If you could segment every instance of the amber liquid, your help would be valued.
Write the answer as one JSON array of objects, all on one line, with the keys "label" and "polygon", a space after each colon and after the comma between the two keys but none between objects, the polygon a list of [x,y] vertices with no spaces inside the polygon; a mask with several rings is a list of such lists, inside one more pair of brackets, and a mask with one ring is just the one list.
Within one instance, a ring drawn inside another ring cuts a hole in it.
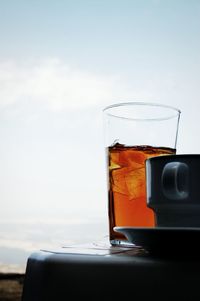
[{"label": "amber liquid", "polygon": [[117,143],[108,148],[109,188],[109,221],[110,243],[115,244],[122,240],[126,240],[124,236],[114,231],[112,227],[119,226],[146,227],[155,227],[154,215],[153,211],[147,207],[146,198],[146,189],[145,166],[145,160],[151,157],[171,154],[175,154],[177,150],[163,147],[141,146],[127,146]]}]

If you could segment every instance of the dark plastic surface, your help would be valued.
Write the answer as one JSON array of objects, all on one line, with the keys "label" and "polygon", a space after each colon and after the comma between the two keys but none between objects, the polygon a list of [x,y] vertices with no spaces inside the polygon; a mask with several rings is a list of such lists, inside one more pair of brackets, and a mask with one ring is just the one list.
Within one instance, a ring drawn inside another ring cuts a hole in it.
[{"label": "dark plastic surface", "polygon": [[63,254],[39,251],[30,255],[28,260],[25,280],[22,301],[43,301],[76,300],[109,300],[121,299],[134,300],[199,300],[200,296],[200,291],[199,287],[200,279],[200,259],[193,259],[191,256],[183,260],[178,258],[169,259],[154,258],[147,255],[131,255],[128,253],[104,255],[78,254],[69,253]]}]

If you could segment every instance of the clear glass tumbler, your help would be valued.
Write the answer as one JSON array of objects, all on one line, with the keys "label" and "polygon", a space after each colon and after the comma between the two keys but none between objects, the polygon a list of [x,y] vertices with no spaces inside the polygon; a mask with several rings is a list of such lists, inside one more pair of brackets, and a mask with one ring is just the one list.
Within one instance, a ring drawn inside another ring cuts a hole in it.
[{"label": "clear glass tumbler", "polygon": [[134,227],[155,227],[154,212],[147,207],[146,196],[145,160],[151,157],[172,154],[176,154],[176,150],[180,115],[181,111],[179,109],[169,106],[155,103],[133,102],[127,102],[110,105],[103,109],[105,139],[108,188],[108,207],[109,229],[109,240],[112,245],[126,244],[127,240],[122,234],[118,233],[112,229],[116,226],[125,227],[129,226]]}]

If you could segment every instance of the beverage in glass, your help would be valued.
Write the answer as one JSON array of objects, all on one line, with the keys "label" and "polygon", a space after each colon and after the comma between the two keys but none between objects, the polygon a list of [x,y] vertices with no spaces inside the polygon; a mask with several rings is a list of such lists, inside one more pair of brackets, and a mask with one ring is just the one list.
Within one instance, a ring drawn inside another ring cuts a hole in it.
[{"label": "beverage in glass", "polygon": [[180,110],[172,107],[158,104],[135,102],[115,104],[105,108],[104,113],[105,137],[108,191],[108,208],[109,230],[109,240],[112,245],[121,244],[127,242],[126,238],[120,233],[116,232],[112,229],[116,226],[147,227],[155,227],[154,213],[151,209],[147,207],[146,198],[146,189],[145,160],[152,157],[157,156],[176,154],[176,149]]}]

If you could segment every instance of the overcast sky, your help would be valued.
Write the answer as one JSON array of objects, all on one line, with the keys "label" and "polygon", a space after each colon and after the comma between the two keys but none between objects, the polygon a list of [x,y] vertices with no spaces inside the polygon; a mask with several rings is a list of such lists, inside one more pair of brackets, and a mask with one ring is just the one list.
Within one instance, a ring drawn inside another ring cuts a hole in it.
[{"label": "overcast sky", "polygon": [[103,142],[102,111],[105,106],[113,103],[125,101],[137,101],[158,102],[176,107],[182,110],[177,148],[177,153],[200,153],[199,129],[200,91],[200,0],[194,0],[72,0],[9,0],[0,2],[0,167],[1,186],[0,191],[0,220],[19,219],[67,220],[94,221],[107,219],[107,206],[106,179]]}]

